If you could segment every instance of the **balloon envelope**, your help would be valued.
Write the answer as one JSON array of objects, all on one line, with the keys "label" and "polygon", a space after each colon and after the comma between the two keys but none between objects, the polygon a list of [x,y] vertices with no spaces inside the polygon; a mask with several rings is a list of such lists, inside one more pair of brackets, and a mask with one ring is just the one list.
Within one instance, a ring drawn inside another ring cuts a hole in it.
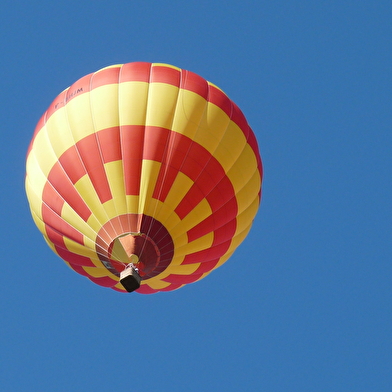
[{"label": "balloon envelope", "polygon": [[105,68],[80,79],[57,96],[38,123],[27,154],[25,186],[33,219],[51,249],[63,259],[69,267],[97,284],[126,292],[118,278],[126,265],[132,262],[138,269],[142,279],[138,293],[149,293],[172,290],[201,279],[225,262],[247,235],[259,206],[261,193],[262,165],[255,136],[241,111],[219,88],[193,73],[165,64],[129,63]]}]

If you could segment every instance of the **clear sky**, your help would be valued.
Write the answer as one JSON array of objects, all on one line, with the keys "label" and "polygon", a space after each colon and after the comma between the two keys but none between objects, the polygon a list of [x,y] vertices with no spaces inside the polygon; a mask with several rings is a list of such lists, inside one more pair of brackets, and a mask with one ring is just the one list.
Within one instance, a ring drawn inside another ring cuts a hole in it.
[{"label": "clear sky", "polygon": [[[367,391],[392,391],[392,209],[391,205],[392,89],[392,1],[326,1],[198,0],[176,1],[84,0],[52,1],[2,0],[0,13],[1,169],[1,237],[2,270],[0,276],[0,390],[5,391],[278,391]],[[49,249],[31,219],[24,191],[25,154],[36,123],[56,95],[77,79],[104,66],[134,61],[165,62],[198,73],[221,88],[242,108],[258,139],[265,170],[262,204],[250,235],[226,264],[201,281],[173,292],[153,295],[122,294],[100,287],[73,272]]]}]

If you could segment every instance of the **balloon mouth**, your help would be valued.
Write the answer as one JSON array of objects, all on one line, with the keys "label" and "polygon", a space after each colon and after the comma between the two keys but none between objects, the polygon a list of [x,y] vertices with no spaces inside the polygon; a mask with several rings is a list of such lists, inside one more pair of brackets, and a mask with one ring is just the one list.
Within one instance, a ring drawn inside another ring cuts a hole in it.
[{"label": "balloon mouth", "polygon": [[157,245],[152,238],[143,233],[127,233],[117,237],[110,245],[108,250],[109,256],[112,262],[116,261],[122,264],[120,268],[124,269],[124,265],[131,263],[135,265],[138,269],[139,273],[142,278],[151,274],[159,266],[161,259],[161,253]]},{"label": "balloon mouth", "polygon": [[149,216],[142,214],[126,214],[119,217],[113,218],[103,225],[96,237],[96,248],[97,254],[104,267],[117,277],[120,277],[120,273],[124,270],[125,266],[131,263],[136,266],[141,277],[144,280],[155,277],[165,271],[173,259],[174,253],[174,244],[171,236],[165,226],[157,220]]}]

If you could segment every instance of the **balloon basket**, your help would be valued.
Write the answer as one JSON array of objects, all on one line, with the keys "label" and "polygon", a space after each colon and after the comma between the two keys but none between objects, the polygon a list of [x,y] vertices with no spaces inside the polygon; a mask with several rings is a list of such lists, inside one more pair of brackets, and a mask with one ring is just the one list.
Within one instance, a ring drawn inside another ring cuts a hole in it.
[{"label": "balloon basket", "polygon": [[120,273],[120,282],[123,286],[127,292],[132,292],[136,290],[140,287],[141,278],[134,266],[131,264],[125,268],[125,270]]}]

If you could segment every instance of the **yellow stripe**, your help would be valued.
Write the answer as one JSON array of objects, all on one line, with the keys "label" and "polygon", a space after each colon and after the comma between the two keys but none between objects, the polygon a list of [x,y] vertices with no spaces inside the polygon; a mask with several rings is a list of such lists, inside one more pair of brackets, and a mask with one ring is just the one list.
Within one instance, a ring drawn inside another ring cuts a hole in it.
[{"label": "yellow stripe", "polygon": [[141,82],[124,82],[119,85],[119,117],[120,125],[145,125],[147,105],[149,89],[149,83]]},{"label": "yellow stripe", "polygon": [[109,220],[117,216],[118,216],[115,204],[113,199],[112,199],[102,204],[102,205],[105,211],[105,215],[107,220]]},{"label": "yellow stripe", "polygon": [[[232,183],[235,193],[239,192],[252,178],[257,168],[257,161],[253,151],[251,147],[247,144],[240,155],[235,163],[231,168],[227,174],[228,177]],[[259,191],[257,189],[256,193]]]},{"label": "yellow stripe", "polygon": [[146,125],[166,128],[171,129],[177,102],[177,99],[179,88],[172,85],[161,83],[151,83],[149,89],[148,100],[147,104]]},{"label": "yellow stripe", "polygon": [[138,214],[139,212],[139,201],[140,197],[137,195],[127,195],[126,197],[127,211],[128,213],[133,214]]},{"label": "yellow stripe", "polygon": [[[118,283],[114,286],[112,286],[119,290],[122,290],[123,292],[127,292],[126,291],[121,283],[120,282]],[[143,284],[143,280],[141,283]]]},{"label": "yellow stripe", "polygon": [[115,127],[119,125],[119,117],[118,94],[118,84],[110,84],[108,85],[101,86],[95,89],[90,92],[91,108],[91,113],[95,130],[96,132],[100,130],[112,127]]},{"label": "yellow stripe", "polygon": [[113,243],[112,251],[111,256],[112,259],[128,264],[129,263],[129,259],[127,254],[118,238],[116,238]]},{"label": "yellow stripe", "polygon": [[47,244],[52,251],[59,257],[60,257],[57,252],[54,245],[48,238],[46,234],[44,234],[44,239]]},{"label": "yellow stripe", "polygon": [[103,266],[99,259],[97,257],[96,253],[94,252],[90,249],[86,248],[70,239],[63,237],[66,247],[69,251],[82,256],[88,257],[91,261],[96,267],[89,267],[92,268],[103,268]]},{"label": "yellow stripe", "polygon": [[[86,93],[75,96],[72,100],[67,103],[65,107],[67,117],[67,122],[65,122],[61,131],[58,133],[69,132],[72,137],[73,141],[68,147],[70,147],[82,139],[94,133],[94,125],[93,120],[91,114],[91,110],[90,93]],[[67,134],[67,143],[71,143],[71,140]]]},{"label": "yellow stripe", "polygon": [[181,223],[170,229],[170,234],[171,232],[173,238],[179,237],[183,233],[185,233],[192,228],[209,216],[212,212],[211,208],[209,204],[205,198],[181,221]]},{"label": "yellow stripe", "polygon": [[162,281],[162,280],[154,278],[153,278],[146,280],[142,280],[141,285],[146,284],[150,287],[155,290],[163,289],[169,286],[170,284],[170,283]]},{"label": "yellow stripe", "polygon": [[242,153],[245,146],[247,142],[242,130],[233,122],[231,121],[228,126],[217,146],[213,154],[215,159],[217,159],[222,166],[227,173],[235,163],[238,158]]},{"label": "yellow stripe", "polygon": [[175,266],[170,265],[170,274],[183,275],[189,275],[193,273],[199,268],[200,264],[201,263],[193,263],[195,264],[190,264]]},{"label": "yellow stripe", "polygon": [[193,92],[181,89],[179,92],[178,103],[178,107],[175,113],[173,121],[172,130],[183,135],[193,139],[199,128],[199,125],[203,117],[207,106],[207,102],[204,98]]},{"label": "yellow stripe", "polygon": [[[75,144],[75,141],[69,127],[67,116],[67,110],[64,106],[52,114],[47,121],[45,125],[47,134],[54,151],[57,157],[59,157],[68,149]],[[39,150],[40,148],[38,145],[37,147]]]},{"label": "yellow stripe", "polygon": [[141,179],[140,188],[139,209],[139,213],[146,213],[149,207],[149,203],[151,202],[152,196],[158,176],[161,164],[161,163],[153,161],[147,160],[143,160],[140,181]]},{"label": "yellow stripe", "polygon": [[[245,184],[242,189],[238,190],[237,188],[237,192],[236,199],[237,197],[238,210],[237,214],[239,214],[246,210],[254,201],[257,201],[257,205],[259,204],[259,200],[258,193],[260,189],[261,183],[260,179],[260,175],[258,171],[255,171],[253,174]],[[256,208],[255,214],[257,210]]]},{"label": "yellow stripe", "polygon": [[203,279],[213,271],[212,269],[211,271],[210,271],[203,273],[201,277],[200,277],[196,280],[193,282],[197,282]]},{"label": "yellow stripe", "polygon": [[211,232],[191,242],[179,247],[177,247],[175,252],[176,256],[183,256],[203,250],[210,248],[213,242],[214,236],[213,232]]},{"label": "yellow stripe", "polygon": [[202,119],[199,125],[200,131],[196,133],[194,137],[194,141],[198,143],[208,150],[213,156],[216,149],[220,143],[225,134],[230,122],[229,118],[224,111],[217,106],[209,102],[205,111]]},{"label": "yellow stripe", "polygon": [[174,247],[175,249],[188,243],[188,238],[186,233],[187,232],[180,228],[182,223],[177,214],[173,211],[171,207],[165,203],[163,203],[158,200],[152,199],[148,209],[145,212],[146,215],[154,217],[158,221],[163,224],[166,229],[169,233],[173,241]]},{"label": "yellow stripe", "polygon": [[74,248],[77,254],[87,257],[91,259],[96,259],[97,263],[96,265],[102,267],[101,263],[97,255],[95,247],[95,241],[90,241],[92,240],[84,236],[84,247],[82,246],[76,247]]},{"label": "yellow stripe", "polygon": [[84,175],[83,177],[78,180],[75,184],[75,188],[78,192],[87,205],[88,205],[94,216],[90,216],[88,220],[88,224],[92,226],[95,231],[98,231],[96,225],[96,221],[100,222],[100,226],[107,222],[108,218],[107,214],[104,207],[99,199],[94,187],[88,175]]},{"label": "yellow stripe", "polygon": [[236,231],[235,235],[241,232],[247,227],[251,224],[257,212],[259,205],[259,201],[258,197],[253,200],[253,201],[248,207],[237,215],[236,220],[237,220]]},{"label": "yellow stripe", "polygon": [[41,170],[34,165],[31,164],[35,161],[33,154],[30,154],[29,158],[30,160],[30,175],[26,177],[25,186],[26,192],[29,202],[30,209],[42,220],[42,196],[44,184],[46,183],[46,177],[42,174]]},{"label": "yellow stripe", "polygon": [[34,140],[33,149],[30,154],[35,154],[35,158],[38,165],[46,178],[55,163],[56,163],[58,159],[54,152],[53,148],[47,134],[45,127],[36,135]]},{"label": "yellow stripe", "polygon": [[114,286],[114,283],[119,281],[119,278],[113,274],[109,272],[106,268],[101,267],[101,268],[92,267],[88,267],[84,266],[85,267],[82,267],[86,273],[95,278],[108,277],[114,280],[113,284]]},{"label": "yellow stripe", "polygon": [[208,85],[214,87],[219,90],[224,94],[226,95],[224,91],[220,88],[214,84],[208,81],[207,80]]},{"label": "yellow stripe", "polygon": [[31,210],[32,217],[34,221],[34,222],[39,230],[43,235],[46,235],[45,225],[43,221],[42,222],[42,217],[38,216],[35,212],[36,211]]},{"label": "yellow stripe", "polygon": [[94,232],[98,233],[102,226],[102,224],[97,218],[94,214],[93,212],[88,219],[87,222],[87,224]]},{"label": "yellow stripe", "polygon": [[96,72],[94,73],[96,74],[104,70],[112,68],[121,68],[123,64],[114,64],[112,65],[107,66],[103,68],[102,68]]},{"label": "yellow stripe", "polygon": [[127,208],[125,196],[125,187],[124,180],[123,165],[122,160],[108,162],[104,165],[106,174],[113,199],[113,200],[117,214],[120,215],[127,213]]},{"label": "yellow stripe", "polygon": [[181,223],[179,217],[173,211],[172,206],[167,203],[163,203],[160,201],[154,199],[150,201],[148,208],[145,210],[145,214],[153,217],[165,226],[168,231],[171,232],[171,228]]},{"label": "yellow stripe", "polygon": [[92,239],[90,240],[95,240],[97,232],[92,229],[90,225],[86,222],[65,202],[62,207],[61,214],[61,218],[64,220],[81,233],[86,237]]},{"label": "yellow stripe", "polygon": [[181,172],[178,172],[170,190],[165,199],[164,202],[166,205],[170,206],[173,211],[178,205],[184,197],[193,184],[194,182],[187,176]]},{"label": "yellow stripe", "polygon": [[225,171],[236,192],[243,188],[246,182],[250,181],[257,165],[256,157],[252,148],[248,145],[243,132],[233,121],[231,121],[225,112],[217,106],[211,103],[207,104],[203,97],[189,91],[181,90],[179,96],[179,101],[177,109],[175,113],[172,130],[190,138],[208,150],[211,155],[218,161]]},{"label": "yellow stripe", "polygon": [[[231,257],[234,252],[234,251],[230,252],[226,252],[219,260],[219,261],[213,269],[214,270],[218,268],[222,265]],[[209,271],[207,274],[211,273],[213,271]]]}]

